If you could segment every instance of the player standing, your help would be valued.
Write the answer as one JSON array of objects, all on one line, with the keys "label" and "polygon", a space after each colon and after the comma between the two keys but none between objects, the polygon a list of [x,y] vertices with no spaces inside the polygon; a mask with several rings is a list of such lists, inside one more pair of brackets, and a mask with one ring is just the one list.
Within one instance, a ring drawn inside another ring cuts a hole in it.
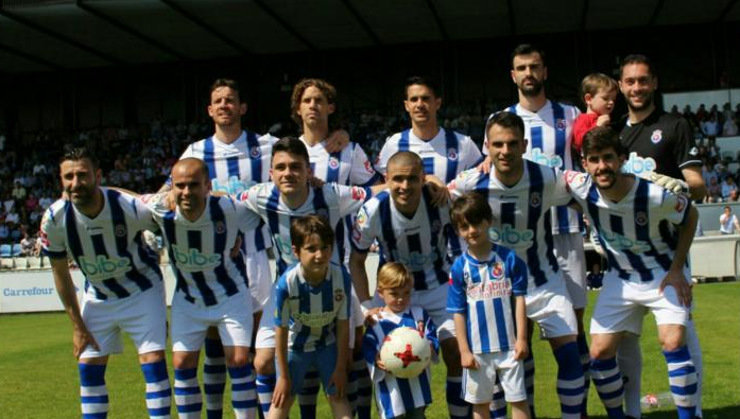
[{"label": "player standing", "polygon": [[[645,55],[628,55],[621,64],[619,86],[628,107],[628,114],[623,118],[620,139],[628,158],[623,167],[624,171],[638,175],[651,171],[686,181],[692,200],[701,200],[706,193],[706,187],[701,172],[702,161],[697,156],[698,150],[694,141],[692,131],[687,121],[680,116],[667,113],[657,108],[654,97],[658,82],[652,63]],[[640,418],[640,400],[641,353],[637,336],[627,335],[619,345],[619,364],[626,378],[625,389],[625,404],[627,414],[636,418]],[[697,408],[697,416],[701,416],[702,374],[703,370],[702,353],[694,323],[691,318],[686,326],[687,342],[698,375]]]},{"label": "player standing", "polygon": [[591,323],[591,370],[594,383],[610,417],[625,417],[622,409],[623,387],[616,356],[617,347],[622,336],[627,332],[637,335],[641,334],[643,313],[647,309],[654,314],[658,328],[658,336],[667,363],[670,388],[680,418],[694,418],[696,413],[697,375],[685,341],[686,327],[690,315],[691,293],[688,277],[687,255],[692,242],[699,213],[685,196],[673,194],[651,182],[621,171],[626,155],[616,133],[607,127],[598,127],[585,134],[583,146],[583,165],[588,174],[567,172],[565,177],[574,197],[597,232],[602,247],[606,250],[609,267],[595,307]]},{"label": "player standing", "polygon": [[[139,360],[146,383],[146,403],[150,418],[169,418],[171,393],[164,353],[166,341],[166,311],[162,276],[155,253],[144,244],[141,233],[145,230],[158,230],[148,209],[132,197],[110,189],[100,187],[101,175],[97,160],[84,148],[66,150],[60,165],[61,186],[69,199],[56,201],[46,213],[41,224],[41,240],[43,253],[50,257],[53,276],[61,300],[74,326],[73,341],[73,354],[79,360],[82,418],[99,418],[108,416],[108,393],[105,382],[105,371],[110,353],[122,352],[121,331],[125,331],[132,337],[139,354]],[[73,259],[85,276],[85,291],[79,308],[68,264],[68,255]]]},{"label": "player standing", "polygon": [[[454,197],[473,190],[486,195],[494,216],[492,237],[493,242],[512,249],[527,263],[529,273],[526,300],[527,318],[539,324],[541,336],[549,341],[558,365],[557,388],[563,418],[580,418],[584,392],[584,375],[576,338],[578,329],[575,315],[564,281],[559,273],[560,267],[553,251],[554,242],[548,212],[549,207],[568,204],[571,199],[558,170],[523,158],[527,146],[524,137],[524,125],[521,118],[509,112],[500,112],[489,119],[486,129],[490,157],[493,163],[487,174],[474,169],[462,173],[448,186]],[[533,377],[525,375],[528,379],[528,399],[531,408],[530,391]],[[500,403],[504,397],[498,396],[493,402]],[[499,411],[501,405],[494,405],[494,411]]]}]

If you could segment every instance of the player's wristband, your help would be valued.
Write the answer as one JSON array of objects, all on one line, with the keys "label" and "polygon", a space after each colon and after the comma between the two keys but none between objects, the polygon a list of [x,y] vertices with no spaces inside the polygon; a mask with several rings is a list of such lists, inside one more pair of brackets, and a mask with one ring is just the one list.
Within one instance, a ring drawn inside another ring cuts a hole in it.
[{"label": "player's wristband", "polygon": [[372,300],[373,299],[371,299],[363,301],[360,305],[363,316],[365,316],[369,310],[373,309],[374,307]]}]

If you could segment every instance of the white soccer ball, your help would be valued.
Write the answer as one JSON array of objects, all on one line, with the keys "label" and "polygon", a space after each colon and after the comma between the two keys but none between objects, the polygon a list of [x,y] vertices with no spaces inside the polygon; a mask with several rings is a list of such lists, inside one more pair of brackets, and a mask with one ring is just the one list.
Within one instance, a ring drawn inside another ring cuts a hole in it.
[{"label": "white soccer ball", "polygon": [[400,378],[412,378],[417,376],[425,370],[431,361],[431,351],[430,342],[416,329],[409,327],[398,327],[386,336],[380,351],[380,359],[383,363],[387,371]]}]

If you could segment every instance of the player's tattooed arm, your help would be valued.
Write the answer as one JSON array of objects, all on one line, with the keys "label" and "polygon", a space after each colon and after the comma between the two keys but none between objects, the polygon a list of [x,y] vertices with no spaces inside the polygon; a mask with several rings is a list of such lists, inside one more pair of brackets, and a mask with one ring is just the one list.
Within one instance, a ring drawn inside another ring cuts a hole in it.
[{"label": "player's tattooed arm", "polygon": [[691,306],[692,298],[692,293],[690,284],[683,271],[686,264],[688,253],[695,233],[698,220],[698,211],[693,205],[688,208],[689,212],[686,221],[682,225],[678,226],[679,231],[678,240],[673,260],[667,273],[660,286],[660,293],[668,286],[672,286],[675,290],[680,303],[687,307]]},{"label": "player's tattooed arm", "polygon": [[331,132],[325,143],[325,148],[328,153],[332,153],[340,151],[346,147],[349,143],[349,134],[346,130],[342,129],[338,129]]},{"label": "player's tattooed arm", "polygon": [[73,354],[77,360],[89,344],[95,349],[99,351],[99,346],[85,325],[80,312],[74,284],[69,271],[68,263],[66,258],[52,258],[50,261],[55,284],[58,294],[67,314],[72,322],[73,326]]}]

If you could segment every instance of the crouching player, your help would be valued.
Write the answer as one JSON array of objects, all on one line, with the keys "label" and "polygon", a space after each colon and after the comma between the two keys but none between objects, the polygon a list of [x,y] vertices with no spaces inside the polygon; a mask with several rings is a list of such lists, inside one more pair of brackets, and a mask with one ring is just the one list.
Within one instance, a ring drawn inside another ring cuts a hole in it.
[{"label": "crouching player", "polygon": [[[473,418],[478,419],[506,415],[506,406],[498,407],[498,411],[490,412],[489,407],[493,401],[494,386],[498,380],[505,393],[505,400],[511,404],[513,419],[530,418],[525,382],[523,360],[528,354],[525,297],[527,286],[527,266],[512,250],[492,243],[488,232],[493,220],[492,210],[483,195],[470,191],[454,201],[450,211],[450,217],[457,232],[468,243],[467,251],[457,258],[451,269],[447,306],[447,310],[453,314],[462,364],[464,401],[473,404]],[[512,311],[512,299],[515,307]]]},{"label": "crouching player", "polygon": [[[201,418],[202,400],[197,375],[199,353],[210,327],[216,327],[223,343],[226,364],[232,383],[232,404],[236,418],[254,418],[256,414],[256,392],[248,357],[253,325],[252,307],[243,255],[234,252],[233,248],[239,249],[241,245],[240,236],[259,225],[259,218],[244,206],[228,197],[210,196],[211,185],[208,168],[203,161],[195,158],[185,158],[177,162],[172,168],[172,191],[143,197],[163,233],[171,264],[177,279],[177,288],[173,298],[171,314],[171,336],[173,344],[173,363],[175,371],[175,401],[180,418]],[[174,202],[176,209],[170,208],[170,202]],[[164,199],[168,193],[172,199]]]},{"label": "crouching player", "polygon": [[292,250],[299,262],[291,267],[278,279],[274,290],[276,355],[278,378],[273,395],[269,415],[270,419],[287,418],[296,394],[301,391],[306,373],[312,367],[318,371],[324,388],[328,396],[334,417],[350,419],[351,409],[345,393],[349,347],[349,327],[351,280],[346,270],[335,264],[330,263],[334,240],[334,232],[325,218],[313,215],[295,219],[290,228]]},{"label": "crouching player", "polygon": [[698,213],[685,196],[673,194],[652,182],[621,172],[626,154],[616,133],[607,127],[597,127],[585,134],[583,146],[583,166],[589,174],[567,172],[565,178],[573,196],[589,218],[607,255],[609,268],[593,312],[591,324],[591,368],[593,381],[610,417],[622,418],[623,385],[616,357],[616,349],[626,332],[640,336],[643,312],[648,309],[654,314],[658,327],[658,336],[667,363],[670,387],[680,418],[693,418],[695,414],[697,377],[694,365],[685,342],[686,328],[690,313],[691,289],[687,280],[687,256],[696,227]]},{"label": "crouching player", "polygon": [[397,377],[387,372],[379,356],[385,337],[398,327],[410,327],[418,330],[430,343],[433,349],[432,358],[436,360],[439,345],[434,324],[424,309],[419,306],[409,306],[414,283],[412,273],[402,264],[395,262],[388,262],[382,266],[377,275],[377,292],[384,302],[384,306],[379,313],[372,316],[372,326],[367,328],[363,341],[363,351],[375,389],[377,411],[382,419],[400,418],[411,419],[423,419],[425,408],[432,403],[431,378],[429,367],[417,377],[407,379]]},{"label": "crouching player", "polygon": [[[45,214],[41,226],[42,252],[50,258],[53,275],[58,294],[74,326],[73,341],[73,354],[79,361],[81,408],[83,418],[106,418],[108,410],[108,394],[105,381],[105,370],[110,354],[122,351],[121,331],[125,331],[131,336],[137,348],[142,371],[146,381],[146,403],[150,417],[169,418],[171,393],[164,354],[166,339],[166,313],[162,275],[153,252],[142,241],[142,231],[158,229],[148,210],[130,196],[100,186],[101,174],[96,158],[84,148],[67,149],[60,163],[61,186],[69,199],[56,201]],[[85,277],[85,291],[79,308],[68,264],[68,255],[76,262]]]}]

